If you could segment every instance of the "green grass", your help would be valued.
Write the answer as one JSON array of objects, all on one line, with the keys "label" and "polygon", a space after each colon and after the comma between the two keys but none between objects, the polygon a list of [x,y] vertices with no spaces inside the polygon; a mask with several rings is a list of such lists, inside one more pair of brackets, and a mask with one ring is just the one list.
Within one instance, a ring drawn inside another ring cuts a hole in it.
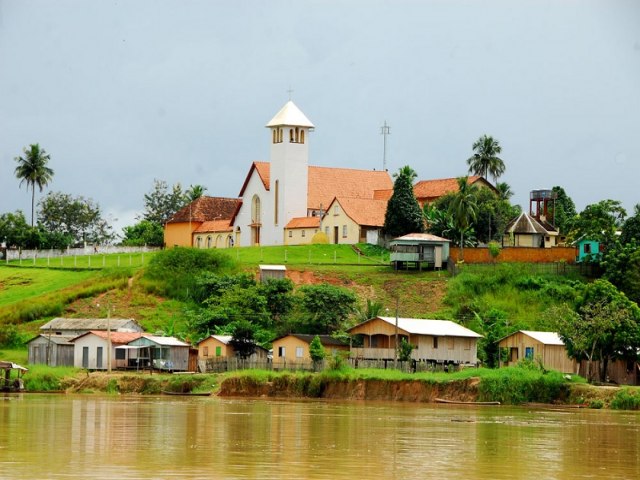
[{"label": "green grass", "polygon": [[356,265],[373,265],[388,264],[388,256],[380,255],[377,251],[375,257],[368,257],[364,255],[360,255],[349,245],[339,245],[316,244],[312,245],[282,246],[260,247],[249,247],[237,248],[227,251],[231,256],[243,265],[276,264],[301,265],[343,265],[347,264]]}]

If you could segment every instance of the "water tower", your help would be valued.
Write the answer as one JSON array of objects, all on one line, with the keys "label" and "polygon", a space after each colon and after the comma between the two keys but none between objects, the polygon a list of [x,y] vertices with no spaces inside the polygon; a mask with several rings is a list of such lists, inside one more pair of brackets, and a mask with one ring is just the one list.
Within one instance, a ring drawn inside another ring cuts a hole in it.
[{"label": "water tower", "polygon": [[538,190],[534,190],[530,192],[530,215],[540,221],[549,223],[555,227],[555,220],[554,216],[555,208],[555,201],[557,197],[557,193],[552,190],[546,189],[540,189]]}]

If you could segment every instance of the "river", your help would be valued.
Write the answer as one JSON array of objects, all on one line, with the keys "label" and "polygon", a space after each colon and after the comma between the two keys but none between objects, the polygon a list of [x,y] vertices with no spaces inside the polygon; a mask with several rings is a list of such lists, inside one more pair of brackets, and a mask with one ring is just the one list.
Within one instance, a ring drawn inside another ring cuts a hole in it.
[{"label": "river", "polygon": [[214,397],[165,397],[25,394],[0,397],[0,479],[9,479],[337,479],[429,479],[433,478],[496,479],[640,479],[640,413],[630,412],[512,407],[483,407],[381,402],[288,401],[268,399],[225,399]]}]

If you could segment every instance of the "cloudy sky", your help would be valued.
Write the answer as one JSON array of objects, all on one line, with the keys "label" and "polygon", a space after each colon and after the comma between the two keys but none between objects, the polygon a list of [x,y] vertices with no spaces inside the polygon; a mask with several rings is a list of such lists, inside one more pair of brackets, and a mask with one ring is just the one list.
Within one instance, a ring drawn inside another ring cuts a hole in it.
[{"label": "cloudy sky", "polygon": [[579,208],[606,198],[621,200],[629,212],[640,199],[640,5],[637,0],[510,0],[214,1],[0,0],[0,213],[22,209],[29,217],[30,195],[14,176],[15,160],[25,146],[37,142],[50,153],[55,176],[47,191],[61,191],[92,198],[121,225],[132,224],[155,180],[206,185],[209,195],[236,197],[252,160],[268,160],[269,136],[264,126],[290,97],[317,127],[310,137],[310,164],[367,169],[382,169],[383,143],[380,128],[385,120],[390,126],[387,166],[392,172],[407,164],[416,169],[421,180],[465,175],[473,141],[487,133],[500,141],[507,170],[503,178],[515,191],[514,201],[527,209],[529,190],[562,185]]}]

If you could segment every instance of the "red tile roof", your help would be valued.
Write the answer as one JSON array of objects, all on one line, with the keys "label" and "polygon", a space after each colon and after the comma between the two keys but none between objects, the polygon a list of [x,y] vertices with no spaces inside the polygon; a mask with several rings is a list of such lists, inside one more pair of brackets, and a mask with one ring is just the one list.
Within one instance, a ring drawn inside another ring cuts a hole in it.
[{"label": "red tile roof", "polygon": [[223,220],[206,221],[193,231],[196,233],[204,233],[227,232],[232,232],[234,227],[230,224],[230,220],[226,219]]},{"label": "red tile roof", "polygon": [[286,229],[305,228],[319,228],[320,224],[320,217],[299,217],[293,218],[289,221],[285,227]]},{"label": "red tile roof", "polygon": [[335,197],[364,198],[373,199],[375,190],[385,190],[393,187],[393,183],[387,171],[378,171],[310,166],[308,178],[308,197],[307,204],[308,208],[319,209],[322,204],[324,210]]},{"label": "red tile roof", "polygon": [[[425,180],[417,182],[414,186],[414,193],[417,199],[422,202],[427,200],[436,199],[450,193],[454,193],[459,190],[457,178],[446,178],[444,179]],[[495,188],[487,181],[483,177],[477,176],[469,176],[467,182],[469,184],[477,184],[480,186],[487,186],[495,190]]]},{"label": "red tile roof", "polygon": [[[116,332],[112,331],[110,334],[112,344],[118,344],[122,345],[127,344],[133,340],[140,338],[143,334],[139,332]],[[108,339],[108,331],[92,331],[88,332],[104,339]]]},{"label": "red tile roof", "polygon": [[264,162],[254,161],[246,177],[240,192],[238,196],[242,197],[250,179],[254,170],[257,171],[258,174],[266,191],[270,190],[270,162]]},{"label": "red tile roof", "polygon": [[[387,205],[387,200],[380,200],[357,198],[338,197],[334,200],[338,202],[344,211],[353,221],[362,226],[371,226],[382,227],[384,224]],[[331,209],[327,209],[328,215]]]},{"label": "red tile roof", "polygon": [[181,209],[172,216],[166,223],[193,222],[203,222],[215,219],[231,219],[241,204],[241,199],[217,197],[202,196]]}]

